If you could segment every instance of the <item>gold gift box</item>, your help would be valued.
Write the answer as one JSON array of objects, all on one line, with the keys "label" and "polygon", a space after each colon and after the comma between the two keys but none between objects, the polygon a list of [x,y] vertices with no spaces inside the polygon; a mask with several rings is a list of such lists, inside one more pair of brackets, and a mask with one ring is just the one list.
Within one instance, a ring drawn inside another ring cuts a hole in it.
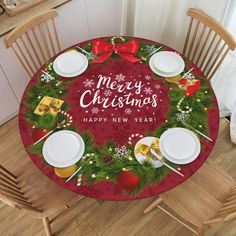
[{"label": "gold gift box", "polygon": [[41,116],[47,113],[49,113],[53,115],[54,116],[58,113],[61,107],[64,102],[64,101],[59,99],[47,96],[44,96],[42,100],[41,100],[39,104],[36,108],[34,112],[36,114]]}]

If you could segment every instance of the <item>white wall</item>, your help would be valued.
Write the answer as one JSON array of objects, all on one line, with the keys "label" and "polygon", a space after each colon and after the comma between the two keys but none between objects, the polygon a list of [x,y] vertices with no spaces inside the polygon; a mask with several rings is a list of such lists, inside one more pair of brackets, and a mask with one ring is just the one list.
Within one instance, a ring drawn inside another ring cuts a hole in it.
[{"label": "white wall", "polygon": [[114,35],[119,35],[120,33],[121,22],[122,12],[122,0],[72,0],[72,1],[63,6],[58,9],[59,16],[56,21],[61,41],[64,48],[69,46],[85,40],[103,36]]},{"label": "white wall", "polygon": [[[122,0],[73,0],[56,9],[59,15],[56,20],[56,23],[62,47],[65,48],[80,42],[96,37],[112,35],[119,35],[120,31],[122,14]],[[30,79],[19,62],[11,49],[6,49],[4,43],[4,37],[0,37],[0,65],[2,72],[0,69],[0,124],[18,113],[19,104],[24,91]],[[3,100],[4,97],[8,99]]]},{"label": "white wall", "polygon": [[13,92],[3,72],[1,66],[0,69],[0,109],[1,107],[0,114],[0,125],[7,121],[10,118],[15,115],[16,115],[18,107],[18,101],[17,101]]}]

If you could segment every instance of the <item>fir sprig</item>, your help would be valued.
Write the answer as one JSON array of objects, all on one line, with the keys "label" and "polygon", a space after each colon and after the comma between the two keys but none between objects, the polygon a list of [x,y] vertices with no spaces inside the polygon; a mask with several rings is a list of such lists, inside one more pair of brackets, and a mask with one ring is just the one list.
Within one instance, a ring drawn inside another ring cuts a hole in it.
[{"label": "fir sprig", "polygon": [[[144,188],[153,184],[157,184],[171,171],[163,165],[161,168],[154,168],[150,162],[146,161],[141,164],[137,161],[134,155],[134,146],[128,147],[132,154],[123,158],[115,158],[115,149],[118,145],[112,141],[107,142],[103,146],[99,146],[94,143],[93,135],[88,131],[81,133],[77,127],[68,127],[67,129],[73,130],[81,134],[85,144],[85,148],[84,157],[76,164],[83,167],[80,172],[84,177],[84,183],[91,184],[101,181],[110,181],[117,184],[117,177],[122,170],[130,170],[139,177],[140,182],[136,189],[128,193],[132,195],[136,195],[143,191]],[[187,96],[184,90],[180,89],[177,85],[166,81],[160,76],[153,74],[154,80],[164,80],[164,83],[170,88],[169,93],[170,108],[165,118],[166,122],[152,132],[148,132],[148,135],[158,137],[169,128],[176,127],[183,127],[183,124],[177,120],[176,114],[178,113],[177,104],[182,97],[186,96],[182,105],[194,108],[190,116],[186,121],[188,124],[206,134],[208,133],[208,123],[207,110],[212,108],[212,103],[213,93],[208,84],[205,78],[198,76],[194,76],[201,81],[201,86],[193,96]],[[62,99],[67,92],[68,84],[74,81],[74,79],[64,81],[58,85],[59,76],[52,71],[49,72],[57,79],[47,83],[43,82],[39,80],[39,84],[31,87],[28,92],[27,109],[25,116],[27,121],[39,128],[52,129],[61,121],[65,118],[60,114],[54,117],[49,114],[41,116],[35,115],[34,111],[41,99],[45,96],[49,96]],[[141,41],[139,50],[136,56],[140,58],[149,55],[146,46],[154,45]],[[38,155],[42,156],[43,141],[38,144],[28,148],[29,151]],[[105,163],[103,157],[108,155],[112,156],[111,163]],[[82,48],[90,52],[93,44],[89,43]],[[63,103],[62,110],[69,110],[69,104]],[[113,53],[112,58],[120,58],[117,54]],[[107,61],[100,66],[105,66],[110,61]],[[125,37],[125,42],[132,40]],[[170,165],[175,166],[174,164],[164,160]],[[161,45],[155,44],[155,49]],[[107,42],[111,42],[110,38]]]}]

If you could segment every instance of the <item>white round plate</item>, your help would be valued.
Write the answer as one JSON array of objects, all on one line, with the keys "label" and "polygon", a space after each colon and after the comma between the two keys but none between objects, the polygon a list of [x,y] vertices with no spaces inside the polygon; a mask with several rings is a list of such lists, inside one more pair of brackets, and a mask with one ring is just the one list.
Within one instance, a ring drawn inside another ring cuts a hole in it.
[{"label": "white round plate", "polygon": [[166,51],[161,51],[163,52],[158,52],[151,57],[149,61],[149,65],[152,71],[157,74],[163,77],[173,77],[178,75],[183,71],[185,67],[185,63],[181,56],[180,57],[177,53]]},{"label": "white round plate", "polygon": [[159,145],[161,153],[163,154],[166,159],[174,163],[179,164],[187,164],[193,161],[197,158],[200,153],[201,147],[200,142],[197,136],[191,131],[187,129],[183,128],[171,128],[166,131],[161,135]]},{"label": "white round plate", "polygon": [[70,52],[66,52],[58,56],[53,63],[53,68],[56,73],[64,77],[72,77],[77,76],[81,74],[87,69],[88,65],[88,61],[85,55],[76,51],[68,51]]},{"label": "white round plate", "polygon": [[183,60],[177,53],[166,51],[162,51],[155,54],[154,60],[153,62],[155,67],[160,71],[166,73],[173,73],[179,70],[179,68],[183,65],[184,61]]},{"label": "white round plate", "polygon": [[63,130],[54,133],[46,140],[43,146],[43,156],[46,162],[51,165],[55,167],[62,168],[70,166],[74,164],[80,160],[83,155],[85,147],[84,141],[83,140],[81,136],[77,133],[72,131],[67,130]]},{"label": "white round plate", "polygon": [[[145,144],[149,146],[150,146],[154,139],[156,139],[156,137],[152,137],[148,136],[150,137],[145,137],[139,140],[136,144],[134,150],[138,149],[137,148],[137,145],[140,144]],[[147,160],[146,156],[140,153],[138,154],[135,155],[135,156],[138,162],[141,164],[145,161]],[[150,160],[151,163],[154,168],[158,168],[162,166],[164,164],[158,160]]]}]

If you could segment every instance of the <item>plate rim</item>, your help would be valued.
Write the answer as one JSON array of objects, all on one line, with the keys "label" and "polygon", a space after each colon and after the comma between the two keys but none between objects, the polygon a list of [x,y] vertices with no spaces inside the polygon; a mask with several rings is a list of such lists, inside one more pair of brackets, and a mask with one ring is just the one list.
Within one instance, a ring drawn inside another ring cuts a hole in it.
[{"label": "plate rim", "polygon": [[[59,67],[62,66],[63,68],[64,64],[61,60],[61,59],[64,60],[66,59],[61,57],[65,57],[66,56],[68,60],[68,56],[71,57],[72,55],[74,56],[72,57],[77,57],[78,61],[80,58],[84,59],[83,56],[83,54],[79,52],[75,51],[70,51],[63,53],[58,56],[55,60],[56,61],[54,61],[60,71],[61,68]],[[66,74],[71,74],[77,72],[78,70],[77,68],[75,71],[71,72],[62,72]],[[84,60],[83,62],[83,66],[82,64],[81,68],[86,64]],[[61,71],[63,71],[62,69]],[[74,58],[75,59],[77,58]]]},{"label": "plate rim", "polygon": [[[42,151],[44,160],[50,165],[54,167],[60,168],[64,168],[72,165],[78,162],[82,157],[84,153],[85,148],[85,144],[84,141],[80,135],[76,132],[69,130],[61,130],[56,132],[58,135],[58,132],[68,133],[72,133],[75,137],[76,136],[79,141],[81,145],[80,151],[78,153],[71,161],[65,162],[60,162],[60,163],[50,158],[46,148],[47,142],[47,140],[53,136],[53,134],[48,137],[45,142],[44,142]],[[48,156],[46,157],[45,158],[45,153]]]},{"label": "plate rim", "polygon": [[[68,52],[65,52],[57,56],[55,60],[53,62],[53,68],[56,73],[61,76],[66,77],[73,77],[77,76],[81,74],[87,69],[88,65],[88,61],[87,57],[83,54],[77,51],[72,51]],[[57,62],[56,62],[59,57],[66,53],[72,53],[72,52],[76,53],[80,55],[84,58],[85,62],[85,65],[76,71],[77,72],[71,73],[67,73],[60,71],[60,70],[57,65]]]},{"label": "plate rim", "polygon": [[155,58],[156,54],[161,52],[157,52],[157,53],[153,54],[150,59],[149,62],[149,66],[154,73],[162,77],[168,77],[166,78],[173,77],[179,75],[183,70],[184,72],[185,64],[185,63],[182,57],[180,55],[179,57],[183,60],[183,64],[181,68],[179,70],[172,73],[165,73],[158,70],[154,65],[153,61]]},{"label": "plate rim", "polygon": [[[184,129],[184,131],[180,131],[178,132],[183,132],[184,134],[184,132],[192,137],[194,142],[195,142],[195,146],[193,147],[195,147],[194,152],[195,153],[197,148],[196,141],[196,137],[194,136],[193,135],[191,131],[189,132],[188,132],[189,130]],[[165,152],[169,154],[167,155],[174,159],[178,160],[183,159],[187,159],[190,157],[184,158],[176,158],[167,151]],[[162,140],[162,145],[165,150],[166,150],[165,142],[163,141]],[[171,133],[169,132],[170,133],[165,133],[165,136],[167,136]],[[182,128],[181,130],[183,130]]]},{"label": "plate rim", "polygon": [[[68,134],[72,135],[74,139],[75,137],[77,142],[78,140],[78,138],[74,133],[70,132],[56,132],[55,131],[54,136],[53,138],[48,139],[50,138],[47,139],[47,144],[49,145],[45,146],[45,151],[47,152],[51,159],[56,161],[58,160],[54,159],[55,155],[53,153],[53,156],[50,152],[50,146],[53,142],[57,141],[55,139],[59,137],[58,136],[65,134],[67,135]],[[75,154],[74,156],[73,154],[73,159],[78,155],[79,151],[79,149]],[[54,140],[53,139],[54,137]]]},{"label": "plate rim", "polygon": [[[200,141],[196,135],[195,133],[188,129],[180,127],[174,127],[166,130],[160,137],[159,147],[161,152],[164,156],[164,158],[176,164],[188,164],[194,161],[199,155],[201,151],[201,145]],[[170,130],[172,129],[183,129],[188,132],[192,134],[195,138],[197,141],[197,145],[195,153],[190,157],[183,159],[176,159],[172,157],[167,153],[163,147],[163,142],[161,138],[163,134],[164,134]]]},{"label": "plate rim", "polygon": [[[156,55],[155,60],[156,58],[156,57],[161,55],[163,54],[174,55],[175,58],[178,58],[179,66],[181,67],[182,62],[183,60],[181,56],[174,52],[170,51],[159,51],[161,52],[157,52]],[[180,69],[176,69],[175,71],[170,72],[166,72],[162,70],[155,66],[155,65],[154,63],[154,67],[156,67],[156,69],[157,69],[161,72],[169,74],[174,73]]]}]

